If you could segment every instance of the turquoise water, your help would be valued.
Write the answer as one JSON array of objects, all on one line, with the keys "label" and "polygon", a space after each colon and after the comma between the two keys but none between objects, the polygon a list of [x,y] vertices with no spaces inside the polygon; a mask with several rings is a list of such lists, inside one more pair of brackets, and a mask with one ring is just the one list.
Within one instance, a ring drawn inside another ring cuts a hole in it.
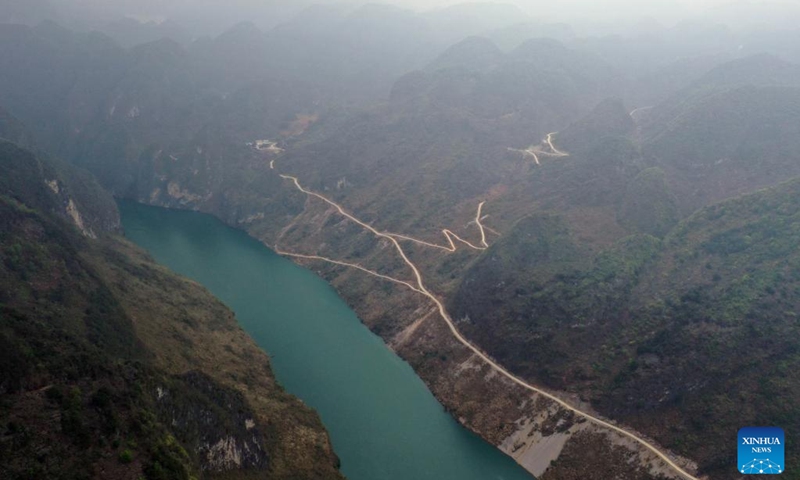
[{"label": "turquoise water", "polygon": [[148,251],[155,259],[173,270],[202,284],[234,310],[241,325],[273,358],[272,364],[278,379],[285,387],[319,412],[330,434],[344,474],[352,480],[532,480],[530,476],[510,458],[459,425],[447,414],[410,367],[387,348],[381,340],[362,325],[354,313],[328,284],[314,274],[279,256],[244,233],[230,228],[210,216],[191,212],[169,210],[122,202],[120,208],[127,237]]}]

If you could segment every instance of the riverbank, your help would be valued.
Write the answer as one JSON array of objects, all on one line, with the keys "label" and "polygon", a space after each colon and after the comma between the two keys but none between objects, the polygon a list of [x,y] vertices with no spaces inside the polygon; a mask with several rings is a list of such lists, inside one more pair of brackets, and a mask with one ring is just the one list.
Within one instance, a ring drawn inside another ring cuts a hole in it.
[{"label": "riverbank", "polygon": [[272,364],[280,383],[318,411],[330,433],[334,449],[341,459],[343,473],[352,480],[382,478],[399,480],[408,478],[454,480],[496,478],[527,480],[532,477],[498,450],[459,425],[442,408],[410,366],[386,347],[383,340],[371,333],[325,281],[310,272],[271,252],[243,232],[231,229],[210,216],[184,211],[173,211],[127,203],[121,205],[126,235],[152,253],[158,261],[204,285],[234,310],[242,326],[272,357]]},{"label": "riverbank", "polygon": [[[257,173],[258,182],[251,182],[251,187],[222,202],[222,196],[211,191],[200,200],[187,200],[185,196],[169,193],[183,188],[157,188],[139,198],[142,202],[169,207],[206,211],[277,250],[292,253],[296,262],[315,271],[333,285],[368,328],[378,335],[409,363],[437,398],[460,423],[499,448],[520,433],[524,426],[533,422],[549,435],[525,437],[527,451],[550,435],[548,424],[556,421],[570,436],[562,451],[567,451],[582,442],[573,440],[578,432],[565,417],[571,408],[549,408],[553,401],[522,387],[487,365],[464,369],[474,352],[456,340],[444,322],[431,313],[434,306],[408,285],[415,283],[414,275],[400,257],[392,254],[393,246],[390,240],[381,238],[346,217],[334,206],[292,187],[291,176],[280,177],[272,159],[259,153],[246,167]],[[626,442],[612,427],[598,427],[600,439],[591,443],[599,460],[583,459],[587,467],[603,468],[603,458],[611,458],[613,450],[621,445],[630,466],[625,478],[652,478],[663,473],[672,478],[686,478],[669,466],[669,462],[687,471],[694,471],[693,463],[665,452],[660,446],[653,450],[636,441]],[[425,275],[427,289],[445,301],[455,290],[465,269],[480,256],[480,251],[466,248],[453,252],[444,252],[410,241],[408,255]],[[492,201],[494,193],[453,207],[448,217],[440,219],[441,224],[431,227],[430,232],[438,232],[444,226],[450,226],[460,237],[472,239],[481,233],[475,226],[475,207],[487,198]],[[558,391],[546,393],[597,418],[597,414],[577,399]],[[503,215],[495,215],[490,225],[502,234],[509,226]],[[558,461],[549,464],[547,474],[559,475],[563,468]],[[379,213],[359,210],[359,217],[374,220]],[[656,442],[626,428],[628,433],[650,445]],[[406,230],[390,221],[381,227],[401,231]],[[502,205],[489,201],[491,212],[502,211]],[[394,339],[406,332],[402,345],[394,345]],[[512,448],[505,453],[515,455],[519,450]],[[436,238],[426,238],[424,243],[434,243]],[[454,319],[455,325],[470,319]],[[319,259],[337,259],[338,264]],[[381,275],[378,279],[366,270]],[[260,192],[253,196],[243,192]]]},{"label": "riverbank", "polygon": [[[548,464],[542,478],[559,478],[564,469],[557,460],[562,454],[586,443],[579,434],[584,429],[562,408],[554,407],[552,401],[527,391],[474,358],[474,354],[453,338],[446,326],[436,315],[434,306],[421,299],[419,294],[404,286],[388,280],[380,280],[344,265],[336,265],[308,258],[294,258],[295,262],[311,269],[333,286],[366,326],[408,362],[441,404],[462,425],[515,459],[532,474],[540,474],[541,464],[522,457],[522,452],[537,452],[540,444],[552,443],[552,435],[568,435],[568,441],[556,443],[561,449],[550,447],[548,455],[557,458]],[[360,257],[353,251],[370,250],[377,253],[361,254],[360,263],[394,278],[399,275],[398,267],[380,255],[387,246],[366,238],[364,232],[350,226],[346,220],[337,219],[336,210],[319,202],[306,202],[299,214],[280,219],[278,223],[268,222],[271,216],[264,214],[248,215],[238,219],[227,214],[228,222],[267,245],[278,243],[285,248],[324,254],[338,252],[344,258]],[[588,446],[596,454],[581,460],[586,468],[604,468],[602,459],[623,456],[629,466],[625,478],[681,478],[652,452],[609,431],[595,428]],[[435,265],[441,258],[425,257],[425,252],[414,251],[415,256],[429,259],[425,265]],[[534,425],[540,435],[521,435],[527,425]],[[570,404],[581,404],[577,398],[559,396]],[[691,469],[693,465],[684,459],[674,458],[676,462]],[[448,286],[434,279],[438,291],[447,291]],[[156,194],[149,201],[175,207],[170,201],[158,202]]]}]

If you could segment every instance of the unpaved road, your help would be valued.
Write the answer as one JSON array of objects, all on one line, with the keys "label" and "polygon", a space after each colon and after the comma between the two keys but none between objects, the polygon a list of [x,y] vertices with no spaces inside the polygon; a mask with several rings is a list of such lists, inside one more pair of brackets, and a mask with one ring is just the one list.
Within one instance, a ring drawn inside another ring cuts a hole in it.
[{"label": "unpaved road", "polygon": [[[307,195],[318,199],[333,207],[343,216],[380,238],[390,241],[399,255],[410,269],[415,280],[413,283],[384,275],[354,263],[350,263],[315,255],[307,255],[282,251],[275,248],[276,253],[291,257],[322,261],[359,270],[373,276],[402,285],[425,296],[433,303],[452,334],[458,341],[485,362],[497,372],[523,388],[556,402],[561,407],[595,424],[613,431],[634,441],[657,456],[678,474],[688,480],[701,480],[685,470],[668,456],[650,442],[635,434],[571,405],[558,397],[527,382],[511,373],[470,342],[461,334],[441,301],[426,288],[423,277],[417,266],[409,259],[398,240],[405,240],[454,253],[457,249],[454,239],[475,250],[486,250],[488,246],[480,215],[485,202],[479,204],[475,221],[481,232],[481,246],[477,246],[463,239],[448,229],[441,230],[450,244],[445,246],[435,244],[403,235],[380,231],[349,213],[339,204],[318,193],[305,189],[296,177],[280,174],[281,178],[291,181],[298,190]],[[557,157],[566,157],[570,155],[558,149],[551,143],[556,131],[547,135],[545,142],[552,149],[547,155]],[[269,167],[274,170],[274,160]]]}]

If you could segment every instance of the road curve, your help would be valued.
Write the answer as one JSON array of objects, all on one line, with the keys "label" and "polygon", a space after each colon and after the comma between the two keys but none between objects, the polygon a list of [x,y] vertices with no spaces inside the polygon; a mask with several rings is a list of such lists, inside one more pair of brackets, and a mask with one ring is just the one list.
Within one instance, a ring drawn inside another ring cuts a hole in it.
[{"label": "road curve", "polygon": [[570,155],[565,152],[561,151],[554,146],[552,142],[552,137],[559,132],[552,132],[547,134],[546,142],[552,151],[554,156],[561,157],[566,157]]},{"label": "road curve", "polygon": [[530,147],[526,149],[519,149],[508,147],[507,150],[509,151],[518,153],[523,155],[523,159],[526,156],[532,156],[536,165],[541,165],[540,161],[537,155],[533,149],[535,147]]},{"label": "road curve", "polygon": [[635,114],[640,111],[648,110],[654,108],[654,107],[652,104],[651,106],[641,107],[635,109],[630,112],[629,115],[630,116],[635,119]]},{"label": "road curve", "polygon": [[[553,145],[552,138],[559,132],[552,132],[547,134],[547,137],[538,145],[531,146],[524,150],[508,147],[507,150],[513,152],[520,153],[524,156],[532,156],[536,164],[537,165],[541,165],[539,155],[549,157],[556,157],[558,158],[571,156],[568,153],[560,150]],[[541,143],[547,144],[551,151],[545,151],[541,145]]]},{"label": "road curve", "polygon": [[444,246],[432,243],[411,237],[400,234],[386,232],[382,232],[389,236],[397,239],[411,241],[411,242],[426,246],[439,249],[451,253],[457,251],[457,247],[454,240],[456,240],[475,250],[484,250],[488,247],[477,246],[468,241],[463,239],[449,229],[441,230],[450,245]]},{"label": "road curve", "polygon": [[479,228],[481,236],[481,244],[484,249],[488,248],[489,246],[486,241],[486,237],[485,233],[484,228],[481,222],[482,216],[481,214],[483,206],[487,202],[483,201],[479,204],[476,215],[475,222]]},{"label": "road curve", "polygon": [[480,222],[480,216],[484,202],[479,205],[476,217],[476,221],[481,233],[481,242],[483,246],[477,246],[468,241],[463,239],[449,229],[443,229],[442,232],[450,245],[443,246],[408,236],[389,232],[381,232],[366,224],[344,211],[339,205],[323,196],[303,188],[296,177],[281,174],[280,176],[285,179],[292,180],[297,188],[308,195],[316,197],[333,206],[344,216],[379,236],[386,238],[398,239],[410,241],[418,244],[446,251],[451,253],[457,251],[457,247],[454,240],[456,240],[475,250],[485,250],[489,247],[485,240],[485,235],[484,228]]},{"label": "road curve", "polygon": [[[404,285],[425,296],[433,302],[454,337],[463,345],[483,360],[499,373],[516,384],[530,391],[543,396],[555,402],[565,409],[595,424],[609,429],[634,441],[653,453],[668,465],[677,473],[688,480],[700,480],[685,470],[657,448],[646,440],[626,430],[566,403],[565,401],[529,383],[514,375],[497,363],[466,339],[457,328],[441,301],[425,287],[422,275],[414,263],[409,259],[399,243],[396,237],[411,239],[410,237],[404,237],[379,231],[370,225],[360,220],[346,211],[343,207],[318,193],[307,190],[301,185],[296,177],[285,175],[279,176],[292,181],[297,189],[306,194],[315,197],[336,208],[339,213],[377,236],[392,242],[397,252],[412,271],[416,280],[416,287],[406,282],[382,275],[354,264],[349,264],[316,256],[306,256],[295,254],[286,254],[290,256],[328,261],[336,264],[353,267],[385,279]],[[560,154],[564,154],[554,148],[551,144],[551,149]],[[548,138],[548,143],[552,143],[550,134]],[[448,235],[451,245],[455,247]],[[441,248],[440,246],[429,244],[436,247]],[[483,248],[472,247],[479,250]]]}]

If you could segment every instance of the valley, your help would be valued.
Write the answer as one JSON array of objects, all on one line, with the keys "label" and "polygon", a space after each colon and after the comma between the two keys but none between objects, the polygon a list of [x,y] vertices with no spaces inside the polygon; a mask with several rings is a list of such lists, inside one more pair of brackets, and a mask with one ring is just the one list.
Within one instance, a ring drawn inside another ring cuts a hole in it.
[{"label": "valley", "polygon": [[[208,214],[323,278],[370,331],[409,365],[454,421],[501,450],[539,480],[573,480],[589,478],[738,480],[732,439],[743,425],[780,425],[789,435],[800,430],[800,410],[793,400],[800,386],[796,320],[800,299],[797,181],[800,174],[800,48],[793,27],[740,29],[703,18],[663,26],[651,20],[615,30],[538,21],[513,6],[463,5],[422,12],[391,5],[327,5],[304,8],[266,28],[259,17],[195,39],[171,23],[147,26],[131,21],[95,29],[64,20],[0,24],[0,136],[33,153],[28,168],[9,169],[1,180],[15,201],[74,226],[90,240],[120,233],[112,200]],[[151,241],[162,230],[185,239],[166,225],[148,229]],[[787,474],[800,456],[789,448]],[[180,248],[165,258],[180,258]]]}]

